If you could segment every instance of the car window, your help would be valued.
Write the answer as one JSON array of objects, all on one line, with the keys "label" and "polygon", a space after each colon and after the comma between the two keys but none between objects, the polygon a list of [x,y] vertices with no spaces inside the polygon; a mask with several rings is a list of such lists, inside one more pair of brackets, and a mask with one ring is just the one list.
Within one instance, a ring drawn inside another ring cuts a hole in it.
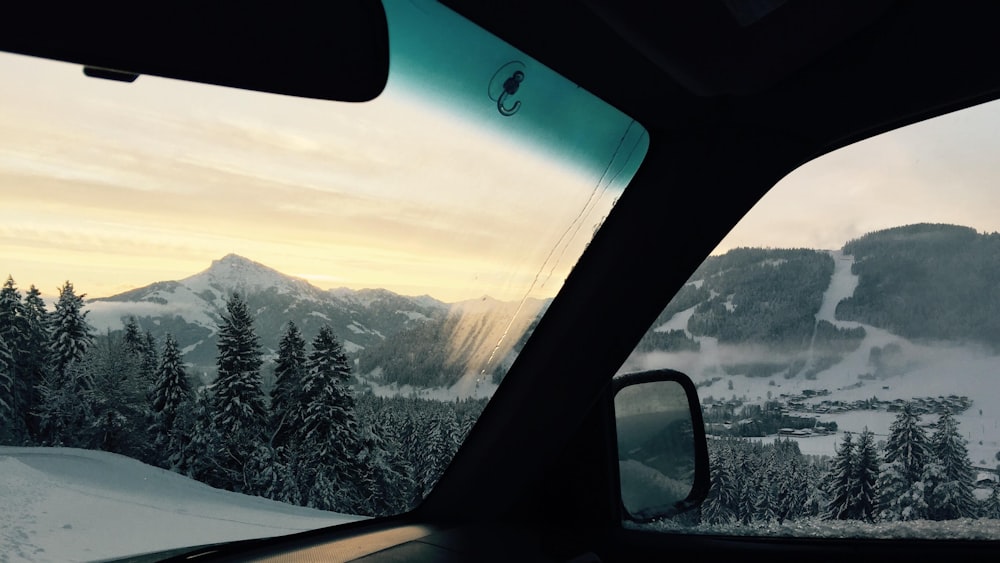
[{"label": "car window", "polygon": [[650,328],[620,371],[673,367],[690,375],[699,389],[711,461],[711,490],[700,510],[640,527],[664,531],[708,534],[831,537],[1000,539],[998,485],[1000,462],[1000,305],[996,286],[1000,275],[1000,227],[995,156],[1000,147],[1000,105],[994,101],[855,143],[806,164],[775,185],[699,267]]},{"label": "car window", "polygon": [[434,2],[394,2],[387,5],[391,48],[389,83],[380,97],[363,105],[304,99],[141,76],[130,84],[86,77],[79,66],[0,53],[0,266],[0,550],[22,559],[97,559],[175,547],[281,534],[409,511],[432,489],[586,245],[640,164],[649,141],[642,125]]}]

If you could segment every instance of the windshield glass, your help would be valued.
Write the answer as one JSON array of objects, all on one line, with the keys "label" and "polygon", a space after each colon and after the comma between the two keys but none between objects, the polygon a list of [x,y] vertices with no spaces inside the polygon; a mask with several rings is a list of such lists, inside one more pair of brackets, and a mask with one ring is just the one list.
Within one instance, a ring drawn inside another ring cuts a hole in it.
[{"label": "windshield glass", "polygon": [[95,559],[188,545],[270,536],[407,511],[418,504],[434,485],[577,259],[644,157],[648,139],[641,125],[514,49],[432,2],[395,2],[387,6],[392,50],[390,78],[384,94],[367,104],[347,104],[274,95],[141,76],[130,84],[86,77],[79,66],[0,53],[0,264],[7,275],[0,300],[0,544],[17,559]]}]

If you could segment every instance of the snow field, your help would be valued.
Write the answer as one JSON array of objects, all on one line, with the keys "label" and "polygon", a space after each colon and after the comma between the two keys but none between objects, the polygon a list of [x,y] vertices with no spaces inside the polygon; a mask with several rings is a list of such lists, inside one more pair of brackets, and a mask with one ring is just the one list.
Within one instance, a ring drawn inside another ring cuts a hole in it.
[{"label": "snow field", "polygon": [[171,472],[117,454],[71,448],[30,448],[0,447],[0,498],[5,509],[0,512],[0,562],[86,561],[216,542],[282,535],[354,521],[361,517],[292,506],[266,499],[220,490]]}]

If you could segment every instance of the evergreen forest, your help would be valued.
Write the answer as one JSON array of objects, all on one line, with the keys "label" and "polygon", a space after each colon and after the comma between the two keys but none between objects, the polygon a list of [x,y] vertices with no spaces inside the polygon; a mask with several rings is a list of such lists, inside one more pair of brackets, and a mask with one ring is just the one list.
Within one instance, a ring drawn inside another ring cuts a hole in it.
[{"label": "evergreen forest", "polygon": [[67,280],[51,312],[33,285],[23,296],[10,276],[0,291],[0,445],[74,447],[114,452],[185,475],[218,488],[341,513],[375,516],[401,513],[417,504],[437,481],[484,406],[486,400],[436,401],[403,397],[385,398],[353,391],[351,365],[337,336],[325,325],[308,344],[293,321],[286,323],[274,365],[274,387],[266,394],[261,386],[264,356],[249,308],[240,294],[230,295],[218,331],[217,378],[209,385],[197,386],[185,367],[183,352],[169,332],[160,342],[130,318],[122,330],[98,334],[88,325],[83,296]]}]

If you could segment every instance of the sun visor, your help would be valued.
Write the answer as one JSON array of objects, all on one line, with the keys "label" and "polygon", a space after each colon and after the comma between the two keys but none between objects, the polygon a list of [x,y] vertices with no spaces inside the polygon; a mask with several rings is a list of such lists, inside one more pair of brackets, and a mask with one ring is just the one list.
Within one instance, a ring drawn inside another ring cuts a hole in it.
[{"label": "sun visor", "polygon": [[21,3],[6,7],[0,29],[0,50],[76,63],[89,67],[88,76],[126,80],[145,74],[295,96],[352,102],[369,101],[382,91],[388,75],[388,38],[384,11],[380,3],[366,0],[340,0],[320,3],[202,3],[198,4],[138,3],[69,3],[56,6],[41,2]]}]

